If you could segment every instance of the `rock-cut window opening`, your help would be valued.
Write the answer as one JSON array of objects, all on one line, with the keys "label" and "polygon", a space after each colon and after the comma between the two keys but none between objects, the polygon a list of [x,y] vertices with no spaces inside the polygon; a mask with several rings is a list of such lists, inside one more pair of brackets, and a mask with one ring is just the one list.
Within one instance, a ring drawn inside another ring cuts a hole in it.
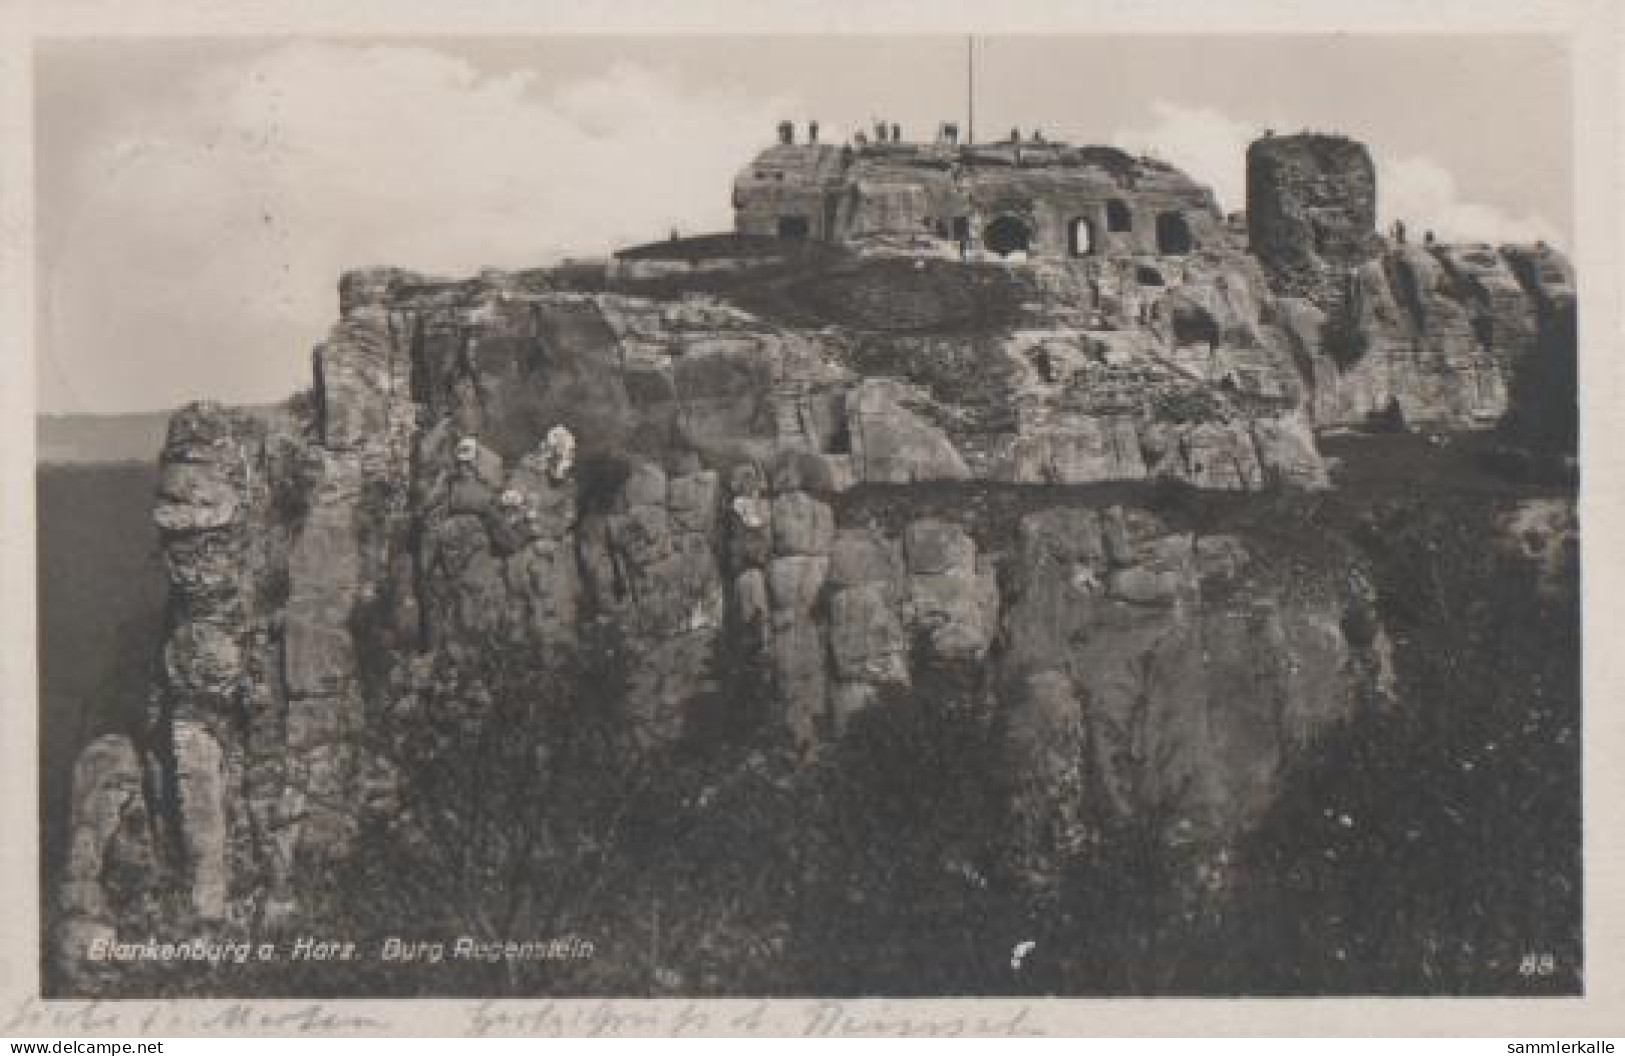
[{"label": "rock-cut window opening", "polygon": [[1016,252],[1025,252],[1029,250],[1031,239],[1031,230],[1025,222],[1015,216],[1000,216],[987,225],[984,232],[983,242],[987,249],[1000,256],[1007,256]]},{"label": "rock-cut window opening", "polygon": [[1068,227],[1069,255],[1076,257],[1091,255],[1096,252],[1094,226],[1087,218],[1079,217],[1070,221]]},{"label": "rock-cut window opening", "polygon": [[1190,253],[1193,247],[1193,240],[1189,226],[1184,216],[1178,212],[1164,212],[1157,215],[1156,228],[1158,249],[1160,253],[1168,255],[1181,255]]},{"label": "rock-cut window opening", "polygon": [[810,231],[809,221],[805,216],[793,215],[787,215],[778,217],[777,229],[779,239],[804,240],[809,237]]},{"label": "rock-cut window opening", "polygon": [[1106,208],[1108,231],[1113,232],[1128,232],[1132,230],[1132,215],[1126,203],[1121,199],[1109,199]]}]

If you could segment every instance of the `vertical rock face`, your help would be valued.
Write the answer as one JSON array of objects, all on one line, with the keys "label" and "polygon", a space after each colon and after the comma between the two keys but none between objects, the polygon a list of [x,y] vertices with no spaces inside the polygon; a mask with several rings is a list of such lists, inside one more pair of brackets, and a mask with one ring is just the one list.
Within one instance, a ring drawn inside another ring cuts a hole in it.
[{"label": "vertical rock face", "polygon": [[135,721],[136,736],[105,736],[86,750],[75,772],[75,827],[62,902],[64,962],[81,968],[85,939],[112,933],[120,921],[152,920],[158,906],[168,907],[170,926],[188,918],[223,927],[247,920],[249,894],[272,880],[271,851],[296,825],[285,810],[298,761],[289,732],[283,608],[316,578],[295,586],[288,552],[297,522],[312,501],[300,430],[291,418],[260,418],[211,404],[196,404],[173,416],[165,443],[155,510],[170,588],[170,622],[150,712]]},{"label": "vertical rock face", "polygon": [[259,745],[247,720],[249,700],[268,660],[260,602],[279,543],[257,527],[269,504],[271,469],[265,427],[235,412],[209,405],[197,405],[174,416],[166,439],[156,516],[171,586],[171,624],[164,653],[157,714],[151,716],[156,780],[146,811],[153,820],[157,849],[170,851],[171,875],[161,880],[187,891],[192,911],[206,920],[226,918],[228,882],[233,870],[250,866],[253,805],[244,793],[260,752],[278,755],[285,742]]},{"label": "vertical rock face", "polygon": [[1264,137],[1250,145],[1247,156],[1247,217],[1250,248],[1263,264],[1277,291],[1312,300],[1323,308],[1337,295],[1333,284],[1336,274],[1372,258],[1379,246],[1375,228],[1377,190],[1374,164],[1364,145],[1342,137],[1305,133],[1297,135]]},{"label": "vertical rock face", "polygon": [[862,382],[848,397],[848,411],[854,468],[859,479],[879,483],[903,484],[929,480],[960,480],[971,476],[961,456],[944,435],[905,407],[897,397],[895,384],[879,380]]},{"label": "vertical rock face", "polygon": [[[1536,363],[1563,355],[1541,351],[1542,335],[1553,315],[1545,306],[1554,303],[1536,269],[1524,263],[1530,250],[1481,244],[1420,246],[1395,244],[1348,274],[1345,298],[1330,316],[1317,316],[1308,326],[1307,344],[1320,348],[1311,400],[1315,420],[1325,423],[1354,423],[1396,404],[1407,421],[1483,426],[1498,422],[1511,408],[1520,379],[1552,376],[1554,372]],[[1549,261],[1548,276],[1560,276],[1566,266],[1555,252],[1537,246],[1532,252]]]},{"label": "vertical rock face", "polygon": [[1092,771],[1112,809],[1124,817],[1173,815],[1181,832],[1220,839],[1233,834],[1269,803],[1284,765],[1320,728],[1365,708],[1382,707],[1389,677],[1386,639],[1351,642],[1342,631],[1352,611],[1368,618],[1375,599],[1359,586],[1359,571],[1328,554],[1317,566],[1299,564],[1291,576],[1263,573],[1274,557],[1241,537],[1176,531],[1145,511],[1113,507],[1104,510],[1060,509],[1031,514],[1020,522],[1013,595],[1005,613],[1013,768],[1038,765],[1031,783],[1040,804],[1051,802],[1062,785]]},{"label": "vertical rock face", "polygon": [[1502,247],[1502,254],[1536,306],[1536,323],[1532,351],[1514,362],[1508,388],[1508,412],[1505,425],[1507,434],[1536,451],[1574,459],[1578,453],[1578,392],[1577,307],[1573,272],[1566,258],[1546,245]]},{"label": "vertical rock face", "polygon": [[707,470],[669,478],[652,463],[635,464],[617,496],[614,512],[590,516],[583,525],[580,552],[586,575],[587,599],[593,611],[611,619],[624,635],[633,666],[628,675],[626,707],[644,744],[672,739],[682,731],[686,707],[710,683],[709,665],[724,618],[724,596],[712,529],[719,492],[717,475]]}]

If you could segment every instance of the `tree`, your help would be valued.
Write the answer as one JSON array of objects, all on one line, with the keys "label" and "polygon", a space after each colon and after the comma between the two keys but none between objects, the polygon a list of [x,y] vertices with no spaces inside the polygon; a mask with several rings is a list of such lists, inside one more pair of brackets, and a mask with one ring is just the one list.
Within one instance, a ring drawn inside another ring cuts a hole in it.
[{"label": "tree", "polygon": [[[1020,937],[1012,919],[1008,862],[1008,783],[1004,777],[996,709],[977,663],[916,662],[910,686],[887,686],[868,709],[852,717],[842,737],[821,754],[807,778],[807,796],[818,812],[806,833],[808,872],[790,911],[792,952],[802,992],[837,995],[986,993],[1009,985],[1009,949]],[[927,648],[916,645],[914,657],[929,656]]]},{"label": "tree", "polygon": [[[602,629],[577,649],[549,652],[499,636],[484,641],[447,643],[436,652],[424,683],[383,712],[363,747],[381,764],[388,790],[379,808],[368,811],[330,908],[369,936],[400,935],[408,928],[430,937],[465,935],[486,943],[563,938],[588,922],[595,893],[614,885],[626,823],[648,774],[625,742],[623,661],[617,637]],[[506,961],[423,977],[422,983],[488,993],[493,984],[515,993],[567,984],[569,969]]]}]

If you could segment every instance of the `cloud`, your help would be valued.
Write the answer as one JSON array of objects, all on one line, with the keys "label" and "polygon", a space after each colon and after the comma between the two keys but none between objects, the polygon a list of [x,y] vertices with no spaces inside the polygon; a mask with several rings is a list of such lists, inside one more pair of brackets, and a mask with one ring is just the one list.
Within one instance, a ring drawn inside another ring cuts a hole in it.
[{"label": "cloud", "polygon": [[1378,165],[1379,215],[1384,225],[1401,218],[1413,232],[1431,228],[1444,241],[1526,242],[1541,239],[1556,243],[1563,241],[1559,228],[1544,217],[1532,214],[1514,215],[1495,207],[1464,200],[1451,171],[1424,157],[1400,157]]},{"label": "cloud", "polygon": [[1160,99],[1153,102],[1149,124],[1117,131],[1111,138],[1111,144],[1133,153],[1154,156],[1173,164],[1212,188],[1222,208],[1228,212],[1245,208],[1245,151],[1248,144],[1262,134],[1265,126],[1236,119],[1211,109],[1186,107]]},{"label": "cloud", "polygon": [[[1432,229],[1442,240],[1508,242],[1541,239],[1560,241],[1559,228],[1539,215],[1514,215],[1496,207],[1465,199],[1454,175],[1437,161],[1421,156],[1390,156],[1371,143],[1377,166],[1379,223],[1385,228],[1395,219],[1404,219],[1412,230]],[[1292,127],[1284,118],[1247,121],[1208,108],[1191,107],[1156,99],[1148,123],[1117,131],[1112,137],[1113,144],[1130,151],[1158,156],[1212,187],[1223,209],[1229,211],[1245,209],[1245,153],[1249,143],[1271,127],[1289,131]]]},{"label": "cloud", "polygon": [[631,64],[542,91],[531,72],[493,73],[422,45],[283,44],[248,60],[200,70],[178,91],[131,100],[82,142],[64,186],[43,189],[57,217],[43,245],[46,376],[73,410],[166,405],[205,395],[242,402],[275,400],[306,380],[309,349],[335,315],[335,283],[344,268],[385,263],[455,276],[485,267],[527,267],[663,236],[675,225],[689,231],[730,226],[729,189],[734,170],[767,138],[776,114],[792,111],[792,100],[697,91]]}]

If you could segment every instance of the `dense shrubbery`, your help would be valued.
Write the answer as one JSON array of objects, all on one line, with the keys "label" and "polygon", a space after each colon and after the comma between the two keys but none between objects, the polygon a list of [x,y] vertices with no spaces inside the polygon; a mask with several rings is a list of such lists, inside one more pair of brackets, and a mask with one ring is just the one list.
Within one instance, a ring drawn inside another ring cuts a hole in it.
[{"label": "dense shrubbery", "polygon": [[1384,623],[1396,639],[1401,707],[1382,721],[1341,729],[1299,773],[1250,848],[1250,910],[1241,917],[1253,924],[1248,989],[1356,993],[1436,993],[1577,992],[1581,976],[1580,658],[1577,569],[1567,569],[1568,583],[1539,585],[1532,565],[1485,545],[1483,525],[1456,508],[1379,509],[1361,543],[1379,564]]}]

